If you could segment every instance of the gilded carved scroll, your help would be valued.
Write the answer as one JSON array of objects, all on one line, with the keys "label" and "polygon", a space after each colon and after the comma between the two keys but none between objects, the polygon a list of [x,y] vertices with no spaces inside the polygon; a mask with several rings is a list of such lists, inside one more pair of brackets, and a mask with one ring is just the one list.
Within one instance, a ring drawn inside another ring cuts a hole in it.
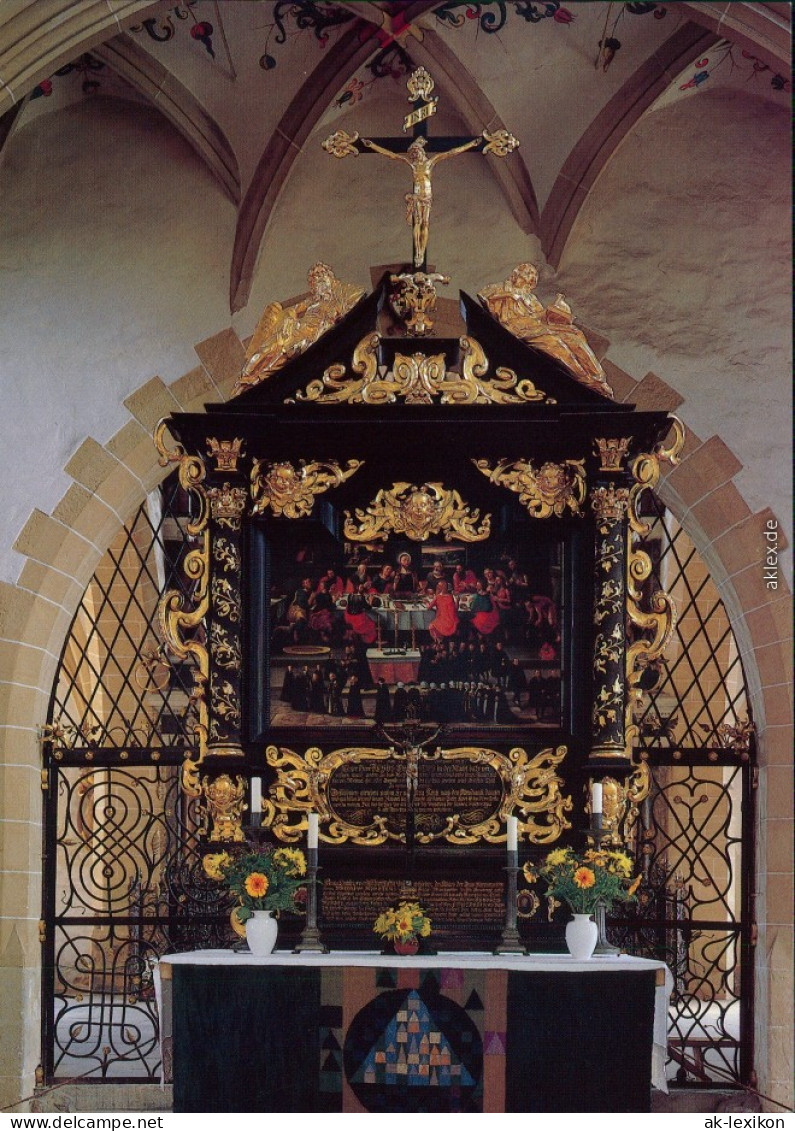
[{"label": "gilded carved scroll", "polygon": [[676,465],[684,445],[685,429],[678,417],[672,416],[673,438],[668,446],[661,445],[652,453],[641,454],[634,461],[631,469],[634,482],[629,494],[628,514],[630,533],[630,545],[627,564],[627,613],[630,621],[637,631],[637,638],[628,646],[626,658],[627,685],[629,692],[627,705],[626,744],[628,752],[638,733],[638,729],[632,718],[633,705],[640,701],[641,691],[639,684],[646,666],[661,657],[674,632],[676,621],[676,612],[671,596],[657,588],[648,599],[649,609],[644,608],[643,586],[651,576],[652,566],[650,557],[642,547],[641,540],[649,534],[650,526],[640,515],[640,503],[644,491],[654,489],[659,481],[661,459]]},{"label": "gilded carved scroll", "polygon": [[[415,840],[423,845],[443,840],[450,844],[504,843],[507,815],[518,816],[520,836],[532,844],[552,844],[570,824],[571,797],[562,795],[563,781],[556,771],[568,752],[564,746],[546,749],[531,757],[518,746],[506,754],[480,747],[424,749],[410,744],[402,748],[347,747],[325,754],[316,746],[303,753],[270,745],[266,750],[266,762],[277,774],[268,799],[263,799],[263,823],[281,840],[292,844],[304,838],[310,810],[319,813],[322,839],[329,844],[379,845],[388,841],[406,842],[404,817],[409,796],[416,824]],[[413,758],[416,762],[416,787],[413,779]],[[357,799],[351,803],[346,792]],[[466,768],[457,774],[455,766]]]},{"label": "gilded carved scroll", "polygon": [[545,462],[538,470],[531,461],[502,459],[493,468],[487,459],[476,459],[472,462],[491,482],[508,489],[519,495],[519,501],[534,518],[546,518],[552,515],[561,516],[569,511],[578,516],[587,493],[584,460],[566,460],[562,463]]},{"label": "gilded carved scroll", "polygon": [[402,534],[415,541],[425,541],[431,534],[444,536],[446,541],[458,540],[471,543],[485,540],[490,536],[490,515],[485,515],[479,526],[480,511],[465,504],[459,493],[445,488],[439,483],[426,483],[421,486],[400,482],[379,491],[373,501],[363,510],[357,508],[354,515],[345,510],[344,537],[351,541],[368,542],[384,540],[391,534]]},{"label": "gilded carved scroll", "polygon": [[337,461],[300,461],[298,468],[288,461],[274,463],[263,459],[254,460],[251,475],[252,514],[261,515],[270,510],[273,515],[294,519],[308,517],[314,506],[316,496],[342,484],[361,468],[362,461],[350,459],[344,468]]},{"label": "gilded carved scroll", "polygon": [[444,354],[430,355],[420,352],[407,356],[396,353],[392,369],[388,371],[379,364],[378,350],[381,339],[379,334],[373,333],[364,337],[354,349],[351,376],[343,364],[334,364],[326,369],[321,378],[311,381],[304,391],[296,394],[295,400],[329,404],[362,404],[379,405],[403,401],[408,404],[489,404],[556,403],[528,379],[519,380],[515,371],[505,367],[497,368],[495,375],[487,379],[488,363],[482,347],[473,337],[463,336],[459,339],[461,373],[446,368]]},{"label": "gilded carved scroll", "polygon": [[202,457],[189,455],[179,443],[174,449],[167,448],[165,437],[167,424],[164,419],[155,429],[154,438],[161,466],[177,462],[180,486],[193,493],[199,502],[199,515],[187,525],[187,533],[198,540],[198,546],[186,555],[183,568],[194,587],[190,601],[186,601],[184,594],[175,590],[166,591],[159,602],[158,615],[161,634],[166,646],[177,659],[186,660],[192,656],[196,663],[191,701],[198,714],[194,730],[198,745],[198,758],[186,756],[182,770],[182,788],[189,796],[200,797],[199,768],[206,755],[209,729],[207,690],[209,675],[209,651],[194,631],[202,624],[210,606],[209,581],[210,570],[209,503],[207,492],[204,487],[205,467]]}]

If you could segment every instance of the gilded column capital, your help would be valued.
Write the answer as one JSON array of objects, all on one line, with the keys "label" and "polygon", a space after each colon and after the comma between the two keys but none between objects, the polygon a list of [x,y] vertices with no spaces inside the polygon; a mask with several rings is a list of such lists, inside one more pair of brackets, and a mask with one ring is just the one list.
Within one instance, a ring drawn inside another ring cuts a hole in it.
[{"label": "gilded column capital", "polygon": [[622,436],[624,437],[594,438],[594,453],[600,459],[600,470],[605,473],[619,473],[623,470],[623,466],[632,440],[632,436]]},{"label": "gilded column capital", "polygon": [[233,487],[226,481],[221,487],[212,487],[207,490],[211,518],[219,525],[235,529],[239,527],[247,498],[247,493],[244,487]]},{"label": "gilded column capital", "polygon": [[591,492],[591,504],[599,526],[610,525],[623,521],[628,512],[629,496],[629,488],[617,488],[613,483],[606,486],[601,485],[594,488]]}]

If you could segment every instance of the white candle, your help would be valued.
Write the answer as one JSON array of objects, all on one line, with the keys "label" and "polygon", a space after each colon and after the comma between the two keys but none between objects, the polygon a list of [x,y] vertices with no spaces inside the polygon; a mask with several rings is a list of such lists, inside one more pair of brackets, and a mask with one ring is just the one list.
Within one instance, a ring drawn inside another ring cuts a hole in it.
[{"label": "white candle", "polygon": [[511,815],[507,819],[507,848],[508,852],[518,852],[518,817]]},{"label": "white candle", "polygon": [[603,811],[603,788],[601,782],[593,782],[591,788],[591,813],[594,815],[601,815]]},{"label": "white candle", "polygon": [[318,843],[319,820],[317,812],[309,812],[308,817],[308,834],[307,847],[310,849],[318,849]]},{"label": "white candle", "polygon": [[257,815],[261,814],[262,808],[262,779],[259,777],[252,777],[251,782],[251,809],[252,815]]}]

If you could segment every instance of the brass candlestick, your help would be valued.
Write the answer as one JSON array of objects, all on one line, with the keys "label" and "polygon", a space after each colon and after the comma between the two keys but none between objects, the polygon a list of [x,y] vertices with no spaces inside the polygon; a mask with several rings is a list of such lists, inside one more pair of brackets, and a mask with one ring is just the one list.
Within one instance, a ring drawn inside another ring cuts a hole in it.
[{"label": "brass candlestick", "polygon": [[307,848],[307,899],[306,922],[298,942],[292,953],[328,953],[329,949],[322,940],[317,921],[317,894],[318,852],[317,848]]},{"label": "brass candlestick", "polygon": [[494,950],[493,954],[527,954],[526,949],[520,938],[517,925],[517,893],[518,851],[508,851],[508,864],[505,869],[507,878],[506,885],[506,897],[505,920],[500,943]]}]

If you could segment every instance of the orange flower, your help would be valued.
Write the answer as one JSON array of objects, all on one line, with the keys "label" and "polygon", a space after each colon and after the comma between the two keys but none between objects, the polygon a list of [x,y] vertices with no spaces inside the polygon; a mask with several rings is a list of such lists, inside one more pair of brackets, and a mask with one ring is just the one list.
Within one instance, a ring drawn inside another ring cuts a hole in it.
[{"label": "orange flower", "polygon": [[265,874],[258,872],[253,872],[246,878],[244,886],[246,891],[251,898],[261,898],[266,894],[269,886],[269,880]]},{"label": "orange flower", "polygon": [[397,929],[400,936],[402,936],[413,933],[413,928],[412,919],[408,916],[402,916],[397,923]]},{"label": "orange flower", "polygon": [[583,890],[594,886],[596,879],[594,872],[589,868],[583,866],[577,869],[573,877],[574,883]]},{"label": "orange flower", "polygon": [[641,882],[641,875],[638,875],[632,883],[628,890],[628,895],[630,896],[634,895],[638,888]]}]

